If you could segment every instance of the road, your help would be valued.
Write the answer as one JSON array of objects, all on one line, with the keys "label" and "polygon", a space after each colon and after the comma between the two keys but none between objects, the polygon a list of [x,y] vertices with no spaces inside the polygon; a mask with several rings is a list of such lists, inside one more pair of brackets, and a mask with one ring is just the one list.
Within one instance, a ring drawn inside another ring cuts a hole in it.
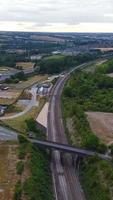
[{"label": "road", "polygon": [[[16,69],[12,70],[10,73],[10,71],[5,73],[0,76],[0,80],[1,82],[5,81],[5,79],[9,78],[13,75],[14,75],[22,71],[20,70],[14,70]],[[34,67],[33,69],[32,67],[28,69],[22,70],[26,75],[30,74],[34,72]]]},{"label": "road", "polygon": [[102,159],[110,162],[112,159],[112,157],[104,154],[99,154],[99,153],[91,151],[92,150],[81,149],[83,148],[77,148],[72,146],[59,143],[47,141],[41,140],[31,139],[30,141],[34,144],[38,146],[43,148],[44,147],[49,149],[58,150],[60,151],[69,153],[73,155],[75,154],[76,156],[76,154],[81,156],[84,157],[94,157],[98,154],[98,157]]},{"label": "road", "polygon": [[31,107],[38,106],[37,95],[37,89],[36,84],[31,88],[30,93],[32,94],[32,98],[31,98],[30,102],[23,111],[16,114],[10,116],[6,116],[0,117],[0,120],[4,120],[17,118],[25,114],[31,110],[33,108]]},{"label": "road", "polygon": [[17,133],[13,131],[8,129],[9,128],[5,128],[0,126],[0,141],[16,141],[17,139]]},{"label": "road", "polygon": [[[85,199],[84,194],[79,181],[78,177],[72,164],[71,156],[67,155],[65,157],[63,166],[62,164],[60,156],[60,154],[57,150],[53,152],[52,157],[52,163],[51,165],[53,178],[55,194],[56,200],[83,200]],[[49,101],[50,105],[49,104],[48,119],[48,125],[47,129],[48,139],[50,141],[56,142],[64,144],[68,144],[67,138],[66,137],[64,128],[63,123],[61,109],[61,96],[63,88],[65,83],[69,77],[70,73],[68,73],[63,76],[59,78],[59,79],[55,85],[51,93],[51,97]],[[84,65],[81,65],[76,68],[79,68]],[[73,72],[73,71],[74,70],[70,71]]]}]

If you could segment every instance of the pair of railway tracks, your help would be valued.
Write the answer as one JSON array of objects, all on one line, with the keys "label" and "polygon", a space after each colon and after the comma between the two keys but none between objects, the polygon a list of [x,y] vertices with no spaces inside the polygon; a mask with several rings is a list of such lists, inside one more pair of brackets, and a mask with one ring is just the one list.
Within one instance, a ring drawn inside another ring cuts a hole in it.
[{"label": "pair of railway tracks", "polygon": [[[55,192],[55,196],[56,200],[84,200],[84,197],[83,192],[81,186],[79,182],[78,176],[76,175],[75,170],[72,164],[71,156],[69,155],[64,155],[65,159],[64,158],[64,163],[62,164],[60,153],[59,151],[54,151],[52,155],[52,163],[51,163],[53,178]],[[68,78],[69,74],[67,74],[63,76],[65,77],[60,77],[54,87],[51,93],[48,116],[48,129],[47,131],[48,135],[48,139],[49,141],[58,142],[64,144],[68,144],[68,142],[65,133],[63,123],[61,109],[61,96],[63,88],[65,83]]]}]

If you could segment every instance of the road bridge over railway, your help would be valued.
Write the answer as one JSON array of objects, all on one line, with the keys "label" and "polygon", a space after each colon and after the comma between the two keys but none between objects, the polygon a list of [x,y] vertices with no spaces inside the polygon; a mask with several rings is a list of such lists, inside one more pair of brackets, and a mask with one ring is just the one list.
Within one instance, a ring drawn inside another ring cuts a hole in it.
[{"label": "road bridge over railway", "polygon": [[111,159],[111,157],[104,154],[99,154],[99,153],[88,150],[83,150],[85,149],[78,148],[68,145],[58,143],[49,141],[44,141],[40,140],[30,139],[31,142],[36,145],[40,147],[47,148],[47,149],[60,150],[58,151],[74,154],[76,154],[83,157],[93,157],[97,155],[98,155],[98,157],[104,160],[110,161]]}]

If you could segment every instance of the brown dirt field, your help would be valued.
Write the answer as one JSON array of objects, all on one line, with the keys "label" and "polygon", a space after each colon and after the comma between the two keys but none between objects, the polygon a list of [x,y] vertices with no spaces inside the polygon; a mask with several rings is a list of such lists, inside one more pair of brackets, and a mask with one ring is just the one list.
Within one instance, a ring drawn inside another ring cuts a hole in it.
[{"label": "brown dirt field", "polygon": [[61,38],[54,37],[50,36],[40,36],[35,35],[31,36],[31,39],[38,40],[46,41],[57,42],[65,42],[65,39]]},{"label": "brown dirt field", "polygon": [[109,113],[97,112],[86,112],[87,118],[89,122],[90,126],[92,130],[104,143],[108,144],[113,141],[113,113]]},{"label": "brown dirt field", "polygon": [[0,200],[12,200],[13,198],[14,189],[16,181],[17,181],[18,177],[16,173],[16,169],[17,155],[16,156],[17,145],[9,145],[4,143],[0,143]]}]

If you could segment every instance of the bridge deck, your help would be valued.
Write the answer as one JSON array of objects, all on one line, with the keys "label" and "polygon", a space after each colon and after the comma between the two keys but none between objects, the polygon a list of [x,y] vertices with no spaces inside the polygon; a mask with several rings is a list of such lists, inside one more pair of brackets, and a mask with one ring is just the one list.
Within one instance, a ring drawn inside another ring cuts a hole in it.
[{"label": "bridge deck", "polygon": [[99,154],[96,152],[91,151],[78,148],[76,148],[72,146],[67,145],[53,142],[49,141],[43,141],[32,139],[29,140],[34,144],[38,145],[38,146],[47,148],[51,149],[58,150],[70,153],[78,154],[82,156],[94,156],[98,154],[98,156],[102,159],[110,161],[111,159],[111,157],[103,154]]}]

